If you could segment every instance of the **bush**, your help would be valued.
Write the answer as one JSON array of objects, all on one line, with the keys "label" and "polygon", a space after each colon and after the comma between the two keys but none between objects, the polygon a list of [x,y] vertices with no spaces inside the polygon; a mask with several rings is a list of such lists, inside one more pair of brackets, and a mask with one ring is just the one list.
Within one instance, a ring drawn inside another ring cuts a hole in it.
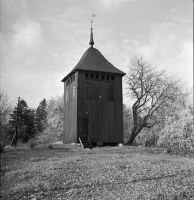
[{"label": "bush", "polygon": [[158,135],[159,137],[157,144],[158,146],[167,147],[172,148],[170,149],[177,150],[187,152],[194,152],[194,136],[192,128],[193,124],[193,118],[192,114],[188,111],[186,110],[182,110],[178,116],[170,117],[167,119],[166,120],[166,124],[164,128],[160,131]]},{"label": "bush", "polygon": [[61,141],[62,139],[62,130],[57,130],[56,128],[52,128],[48,126],[44,131],[37,136],[38,143],[41,144],[49,144],[57,141]]},{"label": "bush", "polygon": [[48,148],[51,149],[53,149],[53,145],[52,144],[48,144]]},{"label": "bush", "polygon": [[35,140],[30,140],[29,143],[30,148],[33,148],[37,145]]},{"label": "bush", "polygon": [[4,151],[4,144],[0,143],[0,153],[3,153]]},{"label": "bush", "polygon": [[166,153],[172,153],[172,149],[168,148],[167,147]]},{"label": "bush", "polygon": [[156,145],[157,137],[155,133],[154,128],[152,129],[144,128],[140,133],[135,139],[133,143],[134,146],[139,146],[150,147],[154,147]]}]

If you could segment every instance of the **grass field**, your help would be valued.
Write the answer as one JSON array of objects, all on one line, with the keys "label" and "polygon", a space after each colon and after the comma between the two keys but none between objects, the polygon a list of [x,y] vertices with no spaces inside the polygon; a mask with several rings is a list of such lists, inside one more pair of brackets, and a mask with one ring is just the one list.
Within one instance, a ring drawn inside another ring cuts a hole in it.
[{"label": "grass field", "polygon": [[83,149],[79,147],[68,145],[55,145],[53,149],[45,147],[38,147],[28,150],[15,150],[1,154],[1,199],[5,199],[9,200],[16,199],[20,200],[25,199],[31,199],[35,200],[44,199],[70,199],[74,200],[81,199],[105,199],[109,200],[114,199],[121,200],[125,199],[129,200],[144,199],[158,199],[172,200],[194,199],[194,159],[179,156],[171,155],[164,153],[164,149],[132,147],[98,147],[91,150]]}]

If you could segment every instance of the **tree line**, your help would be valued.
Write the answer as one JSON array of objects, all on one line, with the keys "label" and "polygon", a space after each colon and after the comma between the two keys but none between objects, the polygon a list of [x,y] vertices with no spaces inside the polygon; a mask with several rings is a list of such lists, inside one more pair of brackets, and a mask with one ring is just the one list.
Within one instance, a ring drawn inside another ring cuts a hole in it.
[{"label": "tree line", "polygon": [[6,93],[1,91],[0,96],[1,108],[0,112],[1,120],[1,143],[4,143],[4,145],[9,145],[16,131],[16,123],[17,125],[17,140],[20,142],[25,143],[32,139],[39,138],[41,143],[41,139],[45,140],[44,135],[47,139],[51,130],[56,131],[55,129],[60,129],[59,137],[61,136],[62,130],[63,110],[62,101],[62,97],[51,98],[48,102],[45,98],[41,101],[36,109],[29,107],[27,103],[24,99],[19,100],[17,105],[13,106]]}]

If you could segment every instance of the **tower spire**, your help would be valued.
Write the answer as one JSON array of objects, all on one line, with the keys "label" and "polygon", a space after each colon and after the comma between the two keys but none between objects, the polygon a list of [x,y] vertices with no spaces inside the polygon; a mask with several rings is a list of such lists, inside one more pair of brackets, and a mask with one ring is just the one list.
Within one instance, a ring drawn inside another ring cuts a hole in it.
[{"label": "tower spire", "polygon": [[93,36],[93,34],[92,30],[94,29],[91,28],[90,41],[89,43],[92,48],[94,44]]},{"label": "tower spire", "polygon": [[92,22],[92,17],[95,17],[95,14],[92,14],[91,19],[91,28],[90,41],[89,43],[92,48],[94,44],[93,35],[93,30],[92,26],[93,20]]}]

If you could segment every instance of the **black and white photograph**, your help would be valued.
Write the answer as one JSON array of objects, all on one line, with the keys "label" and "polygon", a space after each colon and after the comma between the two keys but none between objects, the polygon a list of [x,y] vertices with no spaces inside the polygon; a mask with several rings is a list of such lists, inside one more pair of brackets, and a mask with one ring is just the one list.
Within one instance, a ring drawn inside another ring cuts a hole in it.
[{"label": "black and white photograph", "polygon": [[0,144],[0,179],[0,199],[5,200],[194,200],[194,150],[193,65],[193,0],[0,0]]}]

